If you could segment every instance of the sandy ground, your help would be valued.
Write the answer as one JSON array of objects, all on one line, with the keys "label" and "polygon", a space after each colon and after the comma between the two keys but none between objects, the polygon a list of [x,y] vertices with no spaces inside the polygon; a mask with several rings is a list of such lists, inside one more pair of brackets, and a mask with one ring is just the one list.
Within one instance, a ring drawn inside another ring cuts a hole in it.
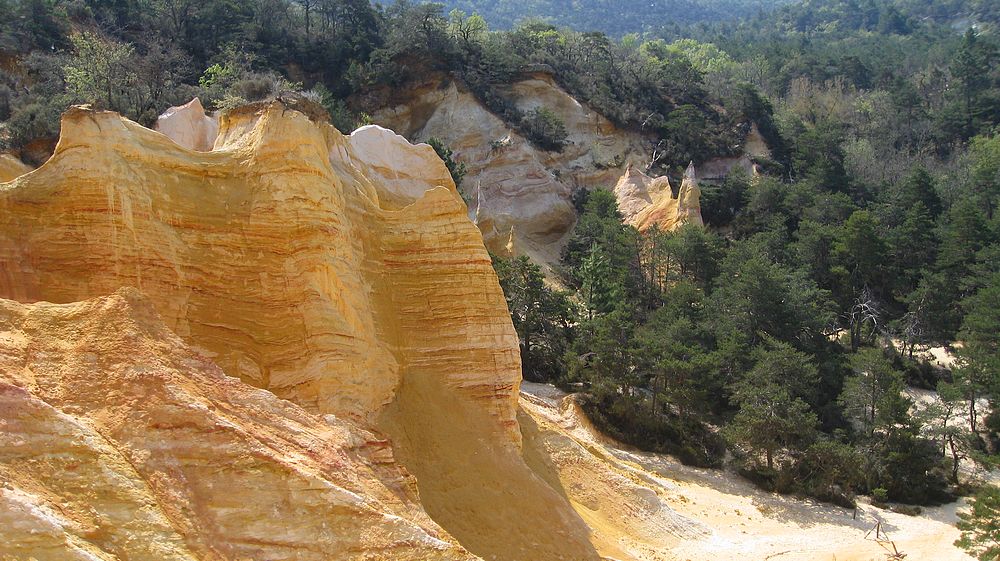
[{"label": "sandy ground", "polygon": [[[960,479],[964,481],[974,480],[981,483],[987,483],[1000,486],[1000,470],[987,471],[970,460],[966,459],[960,463]],[[921,416],[927,408],[941,403],[939,395],[934,391],[919,388],[909,387],[905,391],[906,396],[914,402],[911,411],[915,416]],[[957,407],[953,416],[948,422],[948,426],[961,426],[968,427],[969,417],[968,409],[964,407]],[[990,413],[989,402],[984,398],[977,401],[978,416],[983,419]],[[935,422],[931,420],[925,419],[924,431],[926,431],[935,424],[940,425],[940,421]]]},{"label": "sandy ground", "polygon": [[[908,560],[948,561],[973,560],[952,544],[959,534],[954,524],[961,502],[927,509],[919,516],[912,517],[861,504],[856,514],[850,509],[763,492],[736,476],[723,471],[687,467],[668,456],[635,451],[597,434],[570,398],[552,386],[523,383],[521,395],[525,456],[532,468],[568,498],[592,530],[591,542],[606,559],[652,561],[681,560],[690,561],[757,560],[806,561],[853,561],[889,559],[896,550]],[[871,531],[878,523],[890,541],[877,541]]]}]

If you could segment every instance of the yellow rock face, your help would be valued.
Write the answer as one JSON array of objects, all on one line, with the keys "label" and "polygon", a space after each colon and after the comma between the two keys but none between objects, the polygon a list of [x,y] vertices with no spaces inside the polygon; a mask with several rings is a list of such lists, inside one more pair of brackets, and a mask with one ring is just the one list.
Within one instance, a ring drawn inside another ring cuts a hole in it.
[{"label": "yellow rock face", "polygon": [[65,305],[0,302],[0,474],[0,559],[189,561],[214,559],[340,559],[475,560],[421,511],[412,479],[398,467],[378,436],[329,415],[322,416],[233,379],[167,329],[151,305],[135,289],[123,289],[111,296]]},{"label": "yellow rock face", "polygon": [[451,82],[433,80],[421,87],[414,88],[406,103],[390,106],[374,113],[373,119],[409,138],[424,141],[433,136],[443,140],[469,168],[462,187],[473,201],[475,219],[490,250],[500,254],[508,253],[508,246],[544,265],[558,262],[560,247],[576,218],[571,199],[574,189],[612,188],[624,162],[646,162],[649,156],[650,141],[642,135],[620,129],[599,113],[577,101],[545,74],[536,74],[512,84],[510,97],[520,110],[527,111],[542,106],[554,112],[564,121],[568,136],[563,151],[549,152],[538,149],[480,103],[475,96]]},{"label": "yellow rock face", "polygon": [[32,170],[30,166],[26,165],[13,155],[4,153],[0,155],[0,182],[6,182],[11,180]]},{"label": "yellow rock face", "polygon": [[184,105],[169,108],[157,118],[155,129],[163,134],[181,146],[192,150],[203,151],[210,151],[213,147],[219,132],[219,126],[218,117],[214,115],[207,115],[199,99],[196,97]]},{"label": "yellow rock face", "polygon": [[[522,458],[516,409],[520,370],[517,340],[483,242],[446,170],[429,145],[412,145],[386,129],[366,126],[348,137],[276,102],[224,115],[213,152],[194,152],[112,113],[73,108],[63,118],[62,137],[53,157],[37,171],[0,186],[0,298],[65,306],[4,304],[10,327],[0,328],[1,382],[10,386],[2,420],[22,419],[25,446],[0,459],[2,469],[20,482],[4,498],[15,559],[25,552],[40,558],[154,559],[469,559],[455,541],[485,559],[534,561],[598,559],[586,525],[561,494],[532,472]],[[124,287],[135,287],[149,303],[137,307],[133,292],[101,300]],[[22,327],[22,317],[38,317],[34,328]]]},{"label": "yellow rock face", "polygon": [[691,163],[686,171],[677,198],[673,197],[669,180],[665,177],[652,178],[640,171],[629,166],[616,185],[614,190],[619,207],[625,222],[643,231],[655,225],[662,231],[671,231],[685,224],[703,224],[700,207],[700,191],[694,166]]},{"label": "yellow rock face", "polygon": [[[460,355],[469,371],[441,371],[440,382],[473,397],[498,394],[503,406],[494,409],[501,425],[511,421],[519,358],[506,348],[513,344],[513,331],[502,321],[502,296],[492,276],[489,260],[444,169],[429,147],[412,147],[399,138],[396,145],[425,157],[419,164],[440,187],[411,181],[412,193],[379,180],[380,169],[371,169],[352,144],[377,131],[360,130],[356,140],[312,123],[304,115],[273,105],[230,118],[228,128],[246,131],[221,150],[203,154],[184,150],[161,136],[110,113],[73,110],[63,119],[63,136],[52,159],[37,172],[0,189],[0,295],[24,301],[70,302],[106,294],[130,285],[148,295],[170,329],[200,347],[228,373],[315,410],[371,419],[393,398],[401,376],[401,363],[417,360],[422,342],[407,328],[432,322],[438,342],[460,336],[463,342],[434,355],[434,359],[455,362]],[[443,279],[458,290],[436,301],[433,285]]]}]

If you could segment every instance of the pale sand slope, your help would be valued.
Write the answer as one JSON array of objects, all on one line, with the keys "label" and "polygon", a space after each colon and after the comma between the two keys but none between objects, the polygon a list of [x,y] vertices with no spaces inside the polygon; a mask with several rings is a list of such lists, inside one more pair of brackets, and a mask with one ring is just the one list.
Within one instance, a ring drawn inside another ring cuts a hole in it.
[{"label": "pale sand slope", "polygon": [[[914,387],[907,387],[903,394],[914,402],[910,412],[917,417],[925,417],[926,410],[932,406],[941,406],[941,399],[938,392]],[[960,461],[960,479],[964,481],[972,480],[995,485],[1000,485],[1000,470],[987,470],[968,459]],[[954,415],[948,422],[948,426],[954,426],[969,427],[969,411],[963,404],[955,408]],[[984,420],[990,412],[988,399],[980,397],[977,401],[978,416]],[[940,427],[941,421],[936,419],[931,420],[924,418],[924,432]]]},{"label": "pale sand slope", "polygon": [[908,560],[967,561],[971,558],[952,545],[958,534],[954,524],[960,503],[925,509],[921,516],[910,517],[862,504],[854,521],[853,511],[822,503],[762,492],[730,473],[688,467],[667,456],[633,451],[598,434],[581,414],[572,399],[551,386],[521,383],[521,420],[526,460],[555,488],[566,495],[593,530],[592,541],[606,559],[633,560],[752,561],[773,559],[787,561],[863,561],[889,558],[888,548],[864,536],[878,521]]}]

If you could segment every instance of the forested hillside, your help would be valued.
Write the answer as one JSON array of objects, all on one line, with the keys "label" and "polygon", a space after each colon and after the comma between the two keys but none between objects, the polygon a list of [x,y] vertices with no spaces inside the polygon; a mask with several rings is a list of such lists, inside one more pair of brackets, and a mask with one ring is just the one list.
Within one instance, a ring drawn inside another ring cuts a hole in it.
[{"label": "forested hillside", "polygon": [[714,22],[752,16],[758,13],[769,12],[778,6],[790,3],[789,0],[667,0],[641,1],[587,0],[572,2],[553,0],[449,0],[442,3],[449,9],[458,9],[471,13],[478,13],[493,27],[500,29],[509,29],[527,20],[535,19],[559,26],[584,31],[595,30],[618,36],[631,33],[655,30],[669,23],[685,25],[701,22]]},{"label": "forested hillside", "polygon": [[[53,3],[43,0],[0,0],[0,62],[0,146],[31,160],[33,143],[56,137],[59,113],[70,103],[91,102],[149,124],[161,110],[196,95],[219,110],[294,88],[323,105],[343,131],[366,121],[367,102],[406,87],[428,73],[447,74],[542,150],[559,151],[566,134],[557,116],[544,108],[522,113],[509,100],[506,87],[528,69],[543,67],[564,89],[620,126],[648,134],[657,152],[649,171],[676,175],[689,162],[737,152],[750,125],[757,125],[773,156],[759,162],[763,177],[729,176],[723,183],[701,185],[705,228],[691,226],[669,233],[625,227],[609,190],[577,191],[578,220],[558,267],[558,291],[527,258],[495,261],[521,341],[524,377],[579,390],[595,423],[622,440],[703,465],[720,466],[728,449],[742,472],[765,487],[852,505],[856,493],[911,503],[939,502],[965,490],[965,466],[996,464],[1000,447],[1000,48],[997,4],[986,0],[811,0],[745,19],[692,25],[641,7],[619,19],[605,7],[575,8],[579,21],[567,15],[491,32],[487,19],[510,25],[528,8],[508,12],[513,3],[456,4],[466,10],[447,12],[441,5],[400,3],[374,7],[361,0],[273,0],[255,3],[175,0]],[[903,391],[909,385],[939,390],[942,404],[917,416]],[[930,345],[955,345],[956,367],[947,372],[920,359],[920,349]],[[720,4],[701,3],[678,11],[702,20]]]}]

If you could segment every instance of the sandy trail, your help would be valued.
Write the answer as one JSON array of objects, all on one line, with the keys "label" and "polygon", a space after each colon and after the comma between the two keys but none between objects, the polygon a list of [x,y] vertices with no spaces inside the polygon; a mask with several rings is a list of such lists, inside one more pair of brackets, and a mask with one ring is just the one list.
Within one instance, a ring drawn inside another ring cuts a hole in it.
[{"label": "sandy trail", "polygon": [[860,561],[888,559],[894,545],[865,537],[878,522],[906,560],[971,561],[970,557],[952,545],[959,533],[953,525],[962,502],[925,509],[921,516],[909,517],[861,503],[856,515],[851,509],[763,492],[728,472],[687,467],[668,456],[632,450],[600,435],[580,412],[572,399],[552,386],[524,382],[521,389],[521,420],[526,460],[552,487],[566,496],[593,531],[591,540],[606,559],[649,561],[719,561],[723,560],[756,561]]}]

